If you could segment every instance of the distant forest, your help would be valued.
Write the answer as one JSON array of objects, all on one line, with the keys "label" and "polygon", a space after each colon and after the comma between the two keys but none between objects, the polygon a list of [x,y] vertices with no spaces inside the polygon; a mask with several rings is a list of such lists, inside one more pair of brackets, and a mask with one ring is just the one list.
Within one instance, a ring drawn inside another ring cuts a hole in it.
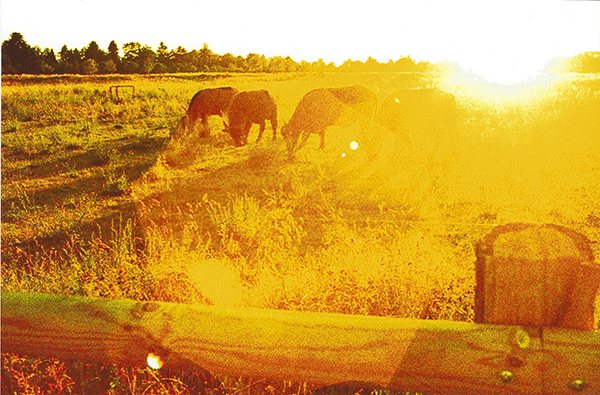
[{"label": "distant forest", "polygon": [[[349,72],[380,71],[415,72],[447,71],[459,70],[457,63],[432,63],[425,61],[417,62],[409,56],[401,57],[396,61],[381,63],[370,57],[365,62],[349,60],[338,66],[331,62],[326,64],[322,59],[312,62],[303,61],[298,62],[289,57],[275,56],[270,58],[254,53],[249,53],[246,57],[233,55],[229,53],[221,55],[215,53],[205,44],[201,49],[188,51],[180,46],[175,49],[169,49],[162,41],[155,52],[150,46],[135,42],[125,43],[120,49],[115,40],[111,41],[106,51],[100,48],[96,41],[91,41],[88,46],[80,49],[70,49],[65,44],[57,55],[53,49],[46,48],[42,50],[37,46],[30,46],[25,40],[22,34],[14,31],[9,39],[2,42],[2,74],[138,74],[192,72],[310,72],[337,71]],[[566,72],[593,73],[600,72],[600,52],[587,52],[568,59],[562,58],[554,59],[547,64],[546,71],[556,73]]]},{"label": "distant forest", "polygon": [[205,43],[202,49],[189,51],[180,46],[175,49],[169,49],[162,41],[155,52],[152,47],[135,42],[125,43],[121,49],[115,41],[111,41],[106,51],[100,48],[94,40],[82,49],[70,49],[65,44],[57,55],[53,49],[46,48],[42,50],[37,46],[30,46],[25,40],[22,34],[14,32],[9,39],[2,42],[2,74],[139,74],[193,72],[308,72],[335,71],[417,71],[426,72],[457,68],[456,64],[443,63],[417,62],[409,56],[383,64],[372,58],[368,58],[365,62],[348,60],[338,67],[332,62],[326,64],[322,59],[312,62],[302,61],[298,62],[289,57],[276,56],[269,58],[256,53],[250,53],[244,57],[226,53],[222,55],[216,54]]}]

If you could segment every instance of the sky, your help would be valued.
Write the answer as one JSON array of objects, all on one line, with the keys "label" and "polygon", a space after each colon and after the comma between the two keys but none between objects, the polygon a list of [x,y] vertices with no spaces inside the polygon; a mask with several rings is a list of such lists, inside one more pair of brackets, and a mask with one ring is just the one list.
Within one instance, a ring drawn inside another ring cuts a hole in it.
[{"label": "sky", "polygon": [[105,51],[112,39],[120,46],[128,42],[137,42],[156,48],[162,40],[171,49],[181,46],[188,50],[199,49],[206,43],[212,51],[219,54],[229,53],[245,56],[251,52],[268,56],[290,56],[297,61],[314,61],[320,59],[338,64],[348,59],[365,60],[370,56],[383,63],[407,55],[416,60],[457,62],[462,68],[498,82],[515,82],[539,71],[548,60],[557,57],[568,57],[587,51],[600,51],[600,1],[515,0],[493,1],[395,1],[385,0],[351,1],[306,0],[300,1],[268,0],[171,0],[167,1],[139,0],[1,0],[1,37],[4,42],[12,32],[21,32],[29,45],[52,48],[58,53],[65,43],[69,48],[82,48],[95,40]]}]

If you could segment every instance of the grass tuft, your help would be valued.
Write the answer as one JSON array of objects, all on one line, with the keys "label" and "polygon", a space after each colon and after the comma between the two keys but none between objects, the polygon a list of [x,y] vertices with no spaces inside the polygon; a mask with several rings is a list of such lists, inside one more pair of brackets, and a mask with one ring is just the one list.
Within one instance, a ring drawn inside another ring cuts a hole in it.
[{"label": "grass tuft", "polygon": [[[431,75],[338,73],[315,76],[237,75],[198,80],[199,76],[140,76],[28,78],[13,79],[2,88],[2,283],[5,290],[162,301],[430,319],[473,321],[475,243],[497,225],[512,222],[556,223],[569,227],[590,237],[595,254],[600,254],[600,178],[599,131],[600,85],[597,78],[565,77],[516,91],[490,90],[473,82]],[[290,159],[281,137],[271,142],[269,129],[257,145],[257,125],[251,129],[248,146],[235,148],[219,117],[209,118],[210,136],[200,138],[197,132],[177,136],[175,130],[193,94],[200,88],[231,85],[241,90],[268,89],[277,100],[280,120],[289,120],[300,98],[311,88],[363,84],[378,94],[379,104],[394,91],[407,88],[441,86],[456,95],[458,110],[457,154],[430,155],[431,142],[425,137],[410,144],[388,135],[382,144],[387,149],[372,163],[360,148],[348,152],[348,143],[360,133],[356,126],[328,129],[325,150],[318,150],[319,138],[311,135],[306,146]],[[192,393],[221,391],[225,393],[305,393],[314,387],[307,383],[256,381],[223,377],[220,382],[203,373],[164,372],[2,355],[2,391],[9,393]],[[124,78],[136,87],[136,94],[117,103],[108,92],[109,86]],[[596,313],[600,315],[600,297],[596,302]]]}]

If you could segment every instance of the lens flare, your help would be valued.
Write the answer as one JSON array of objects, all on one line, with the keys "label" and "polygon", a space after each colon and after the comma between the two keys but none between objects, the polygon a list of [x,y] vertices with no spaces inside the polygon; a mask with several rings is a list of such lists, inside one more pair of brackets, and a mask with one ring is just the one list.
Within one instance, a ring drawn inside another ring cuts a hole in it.
[{"label": "lens flare", "polygon": [[356,141],[352,141],[350,144],[350,148],[353,150],[359,149],[358,148],[358,143]]},{"label": "lens flare", "polygon": [[243,304],[242,298],[243,288],[240,282],[239,274],[231,267],[215,259],[196,262],[190,267],[189,272],[190,277],[196,284],[198,288],[206,298],[210,299],[215,305],[231,307],[240,306]]},{"label": "lens flare", "polygon": [[162,360],[158,355],[151,353],[149,353],[147,357],[147,365],[151,368],[156,370],[160,369],[163,365],[164,364]]}]

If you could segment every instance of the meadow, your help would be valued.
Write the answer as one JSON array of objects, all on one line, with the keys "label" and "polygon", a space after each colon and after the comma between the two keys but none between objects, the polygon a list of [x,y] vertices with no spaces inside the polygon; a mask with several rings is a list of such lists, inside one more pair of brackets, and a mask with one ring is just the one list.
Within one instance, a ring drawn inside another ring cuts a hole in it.
[{"label": "meadow", "polygon": [[[509,88],[455,75],[418,73],[218,74],[88,77],[7,77],[2,78],[2,286],[4,290],[310,311],[462,321],[473,321],[475,244],[496,226],[512,222],[551,223],[567,226],[589,237],[597,257],[600,247],[600,74],[558,74]],[[268,125],[261,142],[256,145],[257,125],[252,129],[247,147],[235,148],[217,116],[210,119],[211,135],[206,138],[178,133],[177,127],[193,94],[204,87],[233,86],[240,90],[267,89],[278,103],[280,124],[289,119],[301,97],[312,88],[362,84],[377,93],[379,104],[395,90],[436,86],[455,95],[458,108],[458,133],[454,155],[441,149],[433,159],[424,159],[431,145],[427,136],[415,135],[414,140],[371,162],[361,149],[349,150],[349,142],[360,137],[358,125],[328,129],[325,150],[318,150],[318,136],[312,136],[304,148],[290,159],[280,134],[274,142]],[[312,384],[219,377],[220,384],[201,373],[164,372],[2,355],[2,391],[8,393],[192,393],[196,391],[232,393],[305,393]],[[111,85],[134,85],[135,94],[124,91],[119,102],[108,92]],[[596,302],[596,323],[600,314],[600,298]]]}]

